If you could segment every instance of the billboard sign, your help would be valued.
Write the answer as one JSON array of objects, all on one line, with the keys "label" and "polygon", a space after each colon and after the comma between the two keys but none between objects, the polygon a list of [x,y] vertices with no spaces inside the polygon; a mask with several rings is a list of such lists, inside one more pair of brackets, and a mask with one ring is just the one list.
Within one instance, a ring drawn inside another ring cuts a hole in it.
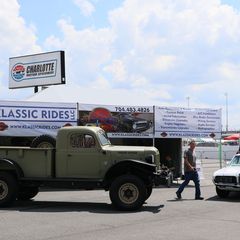
[{"label": "billboard sign", "polygon": [[127,106],[103,105],[83,104],[79,104],[79,111],[80,125],[91,126],[98,126],[104,129],[107,133],[110,138],[153,138],[153,107],[147,106]]},{"label": "billboard sign", "polygon": [[65,84],[65,66],[64,51],[57,51],[55,52],[51,52],[39,54],[23,56],[19,57],[14,57],[9,59],[9,88],[11,89],[29,87],[50,85],[61,84]]},{"label": "billboard sign", "polygon": [[218,139],[221,135],[221,109],[211,109],[189,108],[167,107],[155,107],[155,137],[162,138],[207,138],[209,137]]},{"label": "billboard sign", "polygon": [[58,129],[64,126],[77,126],[77,117],[78,115],[77,104],[69,103],[54,103],[26,102],[0,101],[0,136],[38,136],[43,134],[56,135]]}]

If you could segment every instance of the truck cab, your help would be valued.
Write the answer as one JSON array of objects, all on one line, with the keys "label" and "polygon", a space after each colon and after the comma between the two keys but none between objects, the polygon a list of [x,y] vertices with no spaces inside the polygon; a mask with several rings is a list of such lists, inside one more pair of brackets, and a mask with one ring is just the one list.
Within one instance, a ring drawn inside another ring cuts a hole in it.
[{"label": "truck cab", "polygon": [[93,178],[98,178],[103,179],[110,167],[120,161],[125,161],[128,159],[133,159],[148,162],[150,157],[151,159],[149,163],[155,163],[159,170],[159,153],[157,149],[153,147],[120,146],[116,146],[112,145],[105,132],[105,131],[98,127],[68,127],[66,128],[62,128],[59,132],[56,139],[56,177],[70,177]]}]

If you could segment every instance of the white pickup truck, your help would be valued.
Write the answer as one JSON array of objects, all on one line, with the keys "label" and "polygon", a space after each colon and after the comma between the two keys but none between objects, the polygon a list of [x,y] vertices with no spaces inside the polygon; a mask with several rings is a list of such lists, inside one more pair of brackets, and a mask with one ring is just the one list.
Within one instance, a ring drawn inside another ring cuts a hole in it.
[{"label": "white pickup truck", "polygon": [[221,198],[225,198],[228,197],[229,193],[232,192],[236,191],[240,191],[240,154],[236,154],[227,166],[214,172],[213,177],[213,183],[215,184],[216,188],[217,195]]}]

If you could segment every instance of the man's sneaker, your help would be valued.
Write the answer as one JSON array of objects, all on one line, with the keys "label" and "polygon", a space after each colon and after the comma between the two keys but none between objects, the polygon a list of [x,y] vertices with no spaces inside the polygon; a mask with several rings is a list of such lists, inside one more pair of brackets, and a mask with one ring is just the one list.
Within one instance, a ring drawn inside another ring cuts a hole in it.
[{"label": "man's sneaker", "polygon": [[176,192],[177,198],[178,199],[182,199],[181,194],[182,193]]},{"label": "man's sneaker", "polygon": [[204,200],[204,198],[202,197],[195,197],[195,200]]}]

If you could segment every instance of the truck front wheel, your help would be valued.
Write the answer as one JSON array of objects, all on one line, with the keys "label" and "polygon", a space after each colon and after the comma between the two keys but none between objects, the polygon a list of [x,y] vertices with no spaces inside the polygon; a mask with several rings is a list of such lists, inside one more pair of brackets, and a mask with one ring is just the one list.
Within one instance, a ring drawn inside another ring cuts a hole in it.
[{"label": "truck front wheel", "polygon": [[110,188],[110,198],[113,204],[117,209],[130,211],[139,209],[143,204],[146,198],[146,189],[145,185],[142,180],[138,177],[133,175],[122,175],[114,180]]},{"label": "truck front wheel", "polygon": [[15,177],[9,173],[4,172],[0,172],[0,207],[2,207],[9,206],[12,202],[16,200],[16,197],[18,193],[18,185]]}]

